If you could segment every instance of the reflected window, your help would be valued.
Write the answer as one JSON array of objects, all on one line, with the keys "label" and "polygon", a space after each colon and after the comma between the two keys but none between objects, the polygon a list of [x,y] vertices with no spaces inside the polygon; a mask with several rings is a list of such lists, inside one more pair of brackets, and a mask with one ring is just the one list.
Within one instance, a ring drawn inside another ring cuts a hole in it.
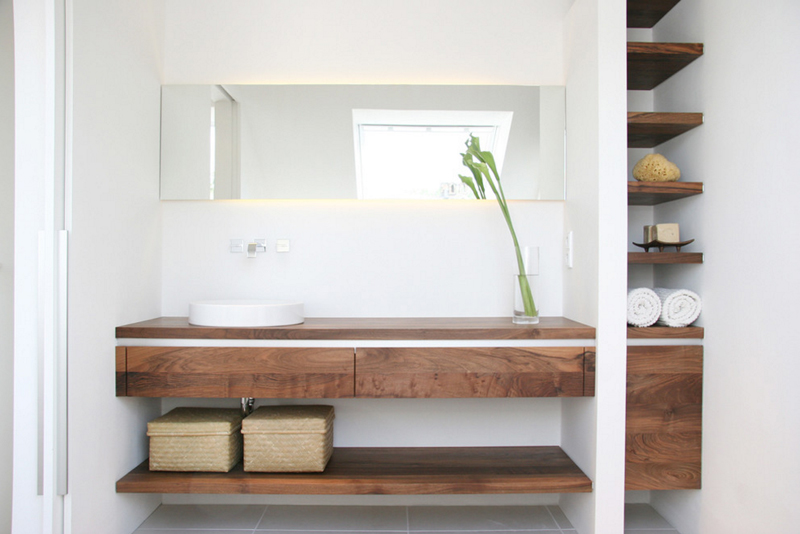
[{"label": "reflected window", "polygon": [[462,165],[459,154],[465,151],[465,143],[471,134],[479,138],[482,149],[492,151],[501,174],[513,112],[455,111],[353,110],[358,199],[474,199],[473,192],[461,182],[458,176],[469,171]]}]

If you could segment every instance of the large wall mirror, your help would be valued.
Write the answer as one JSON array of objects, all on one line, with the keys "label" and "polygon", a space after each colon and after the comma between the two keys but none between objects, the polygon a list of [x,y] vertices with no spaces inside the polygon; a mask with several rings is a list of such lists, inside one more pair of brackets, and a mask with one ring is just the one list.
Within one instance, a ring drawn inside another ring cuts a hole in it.
[{"label": "large wall mirror", "polygon": [[161,154],[161,198],[165,200],[252,199],[472,199],[472,192],[461,184],[458,174],[467,174],[459,156],[470,134],[480,138],[482,149],[491,149],[497,161],[506,196],[510,199],[564,200],[565,185],[565,87],[549,86],[287,85],[170,85],[162,87]]}]

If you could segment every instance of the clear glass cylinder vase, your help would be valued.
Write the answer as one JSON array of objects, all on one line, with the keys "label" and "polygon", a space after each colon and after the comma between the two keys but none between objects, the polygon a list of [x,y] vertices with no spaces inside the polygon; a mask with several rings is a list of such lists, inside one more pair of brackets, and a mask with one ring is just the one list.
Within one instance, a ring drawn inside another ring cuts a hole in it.
[{"label": "clear glass cylinder vase", "polygon": [[520,256],[517,263],[522,265],[524,272],[514,275],[514,303],[512,321],[517,324],[539,324],[538,288],[539,262],[539,251],[538,247],[525,246],[520,248]]},{"label": "clear glass cylinder vase", "polygon": [[539,311],[537,302],[538,274],[524,274],[522,275],[514,275],[514,304],[512,322],[518,324],[539,324]]}]

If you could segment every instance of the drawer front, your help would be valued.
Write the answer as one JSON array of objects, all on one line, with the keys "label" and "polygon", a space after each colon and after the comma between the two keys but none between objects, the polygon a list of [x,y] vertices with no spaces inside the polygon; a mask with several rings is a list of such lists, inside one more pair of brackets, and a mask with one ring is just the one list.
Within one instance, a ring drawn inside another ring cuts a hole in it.
[{"label": "drawer front", "polygon": [[493,397],[565,397],[584,396],[585,349],[581,347],[551,348],[523,348],[511,347],[477,348],[458,347],[457,348],[359,348],[356,352],[356,396],[366,398],[454,398]]},{"label": "drawer front", "polygon": [[352,348],[312,348],[178,347],[125,347],[125,388],[118,387],[118,396],[122,388],[123,395],[150,397],[213,397],[236,398],[245,397],[268,398],[333,398],[354,397],[354,353]]},{"label": "drawer front", "polygon": [[701,489],[702,387],[703,346],[628,346],[627,381],[626,446],[626,490]]}]

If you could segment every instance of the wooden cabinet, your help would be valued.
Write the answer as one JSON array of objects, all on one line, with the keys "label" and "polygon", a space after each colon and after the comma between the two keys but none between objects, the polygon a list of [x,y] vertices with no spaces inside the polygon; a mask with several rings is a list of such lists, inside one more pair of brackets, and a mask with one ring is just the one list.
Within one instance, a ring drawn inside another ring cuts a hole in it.
[{"label": "wooden cabinet", "polygon": [[442,398],[533,397],[573,397],[594,395],[593,351],[582,347],[546,347],[534,348],[512,347],[387,348],[303,348],[225,347],[159,347],[132,346],[117,348],[117,395],[146,397],[267,398]]},{"label": "wooden cabinet", "polygon": [[585,347],[547,348],[496,347],[492,348],[460,347],[453,348],[359,348],[356,352],[356,396],[364,398],[457,398],[480,397],[573,397],[586,395],[585,382]]},{"label": "wooden cabinet", "polygon": [[[352,348],[276,348],[254,347],[152,347],[132,346],[118,348],[117,375],[124,374],[124,380],[118,378],[118,395],[149,397],[179,397],[238,398],[242,397],[283,398],[331,398],[354,397],[354,354]],[[125,381],[123,390],[119,389],[120,381]],[[118,367],[124,364],[124,371]]]},{"label": "wooden cabinet", "polygon": [[[179,397],[352,398],[580,397],[594,395],[594,349],[583,347],[520,347],[508,345],[538,345],[537,340],[564,340],[564,345],[583,345],[565,340],[594,340],[595,329],[563,318],[546,317],[536,326],[520,326],[504,318],[364,319],[309,319],[302,325],[272,328],[229,328],[193,327],[183,318],[162,318],[117,328],[116,376],[117,396]],[[336,448],[324,473],[246,473],[240,464],[228,473],[150,472],[145,460],[116,483],[120,493],[354,494],[455,494],[592,492],[592,482],[558,445],[513,447],[418,447]],[[381,340],[435,344],[439,347],[363,347]],[[297,341],[341,345],[337,348],[294,347]],[[214,346],[214,340],[237,341],[238,347]],[[469,340],[495,341],[497,346],[477,347]],[[287,342],[285,347],[257,347],[269,343]],[[154,338],[176,346],[152,346]],[[187,340],[202,346],[184,346]]]},{"label": "wooden cabinet", "polygon": [[701,484],[702,390],[703,346],[630,346],[628,350],[627,373],[626,456],[626,490],[679,489],[699,489]]}]

